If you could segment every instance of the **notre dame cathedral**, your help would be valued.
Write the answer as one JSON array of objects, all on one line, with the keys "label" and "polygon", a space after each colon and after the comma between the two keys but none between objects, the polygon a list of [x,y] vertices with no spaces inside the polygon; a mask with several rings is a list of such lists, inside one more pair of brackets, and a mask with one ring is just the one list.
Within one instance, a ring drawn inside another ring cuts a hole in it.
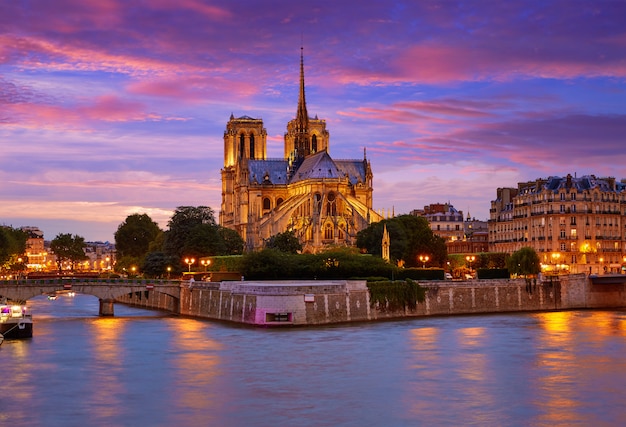
[{"label": "notre dame cathedral", "polygon": [[303,55],[301,51],[300,64],[300,88],[296,117],[287,124],[287,131],[284,136],[284,159],[267,159],[267,133],[262,120],[244,116],[235,118],[232,114],[224,132],[224,166],[221,172],[222,180],[222,199],[219,224],[237,231],[246,243],[246,250],[262,249],[265,241],[272,236],[287,231],[293,231],[302,245],[304,252],[315,253],[330,245],[351,246],[355,244],[357,232],[384,218],[372,210],[373,174],[365,153],[362,160],[333,160],[329,153],[330,136],[324,120],[309,117],[305,99],[304,68]]}]

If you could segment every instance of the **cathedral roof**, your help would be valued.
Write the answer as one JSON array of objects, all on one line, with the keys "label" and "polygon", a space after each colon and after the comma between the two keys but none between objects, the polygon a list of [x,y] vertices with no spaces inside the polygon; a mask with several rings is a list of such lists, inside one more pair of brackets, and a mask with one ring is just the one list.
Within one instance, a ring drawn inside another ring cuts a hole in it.
[{"label": "cathedral roof", "polygon": [[338,179],[347,177],[352,184],[356,184],[359,182],[365,182],[366,178],[366,174],[364,162],[359,160],[342,160],[334,161],[330,156],[327,151],[321,151],[313,155],[306,157],[293,176],[292,181],[293,182],[309,179]]},{"label": "cathedral roof", "polygon": [[289,161],[280,159],[270,159],[268,160],[249,160],[248,162],[249,178],[251,183],[256,183],[260,184],[264,183],[277,185],[282,184],[288,184],[287,174],[288,162]]}]

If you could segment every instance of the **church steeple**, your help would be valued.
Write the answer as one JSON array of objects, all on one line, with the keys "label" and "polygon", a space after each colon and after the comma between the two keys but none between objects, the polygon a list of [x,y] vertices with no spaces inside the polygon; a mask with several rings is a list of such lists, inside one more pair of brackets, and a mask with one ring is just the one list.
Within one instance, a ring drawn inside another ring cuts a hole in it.
[{"label": "church steeple", "polygon": [[295,122],[295,144],[297,158],[303,158],[310,154],[309,133],[309,118],[306,106],[305,92],[304,73],[303,48],[301,46],[300,77],[300,87],[298,104]]}]

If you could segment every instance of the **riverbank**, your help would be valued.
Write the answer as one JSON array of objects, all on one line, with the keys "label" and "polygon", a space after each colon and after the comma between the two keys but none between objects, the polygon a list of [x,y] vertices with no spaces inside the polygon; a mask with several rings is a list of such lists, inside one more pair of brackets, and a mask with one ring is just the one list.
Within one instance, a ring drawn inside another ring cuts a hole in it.
[{"label": "riverbank", "polygon": [[584,274],[560,276],[528,285],[524,279],[452,281],[432,281],[419,283],[426,289],[425,300],[412,308],[391,309],[388,304],[372,303],[366,282],[361,280],[311,281],[234,281],[185,284],[181,285],[181,299],[175,303],[168,295],[154,293],[135,293],[118,299],[119,302],[141,307],[171,310],[177,304],[180,315],[261,326],[314,325],[429,316],[513,312],[566,310],[585,308],[615,308],[626,307],[626,275],[621,283],[595,284]]}]

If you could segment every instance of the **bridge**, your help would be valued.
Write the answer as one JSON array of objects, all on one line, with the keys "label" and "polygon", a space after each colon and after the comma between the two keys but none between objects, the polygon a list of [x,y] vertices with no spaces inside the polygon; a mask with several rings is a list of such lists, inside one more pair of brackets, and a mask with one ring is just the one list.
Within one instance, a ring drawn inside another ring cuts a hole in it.
[{"label": "bridge", "polygon": [[179,314],[179,304],[181,296],[181,286],[187,286],[188,282],[177,280],[116,279],[96,278],[62,277],[63,278],[10,280],[0,281],[0,301],[5,299],[17,303],[24,303],[29,299],[39,295],[49,295],[64,291],[73,291],[78,293],[92,295],[99,298],[99,316],[114,316],[114,303],[116,299],[122,296],[135,293],[160,293],[171,297],[174,301],[175,312]]}]

